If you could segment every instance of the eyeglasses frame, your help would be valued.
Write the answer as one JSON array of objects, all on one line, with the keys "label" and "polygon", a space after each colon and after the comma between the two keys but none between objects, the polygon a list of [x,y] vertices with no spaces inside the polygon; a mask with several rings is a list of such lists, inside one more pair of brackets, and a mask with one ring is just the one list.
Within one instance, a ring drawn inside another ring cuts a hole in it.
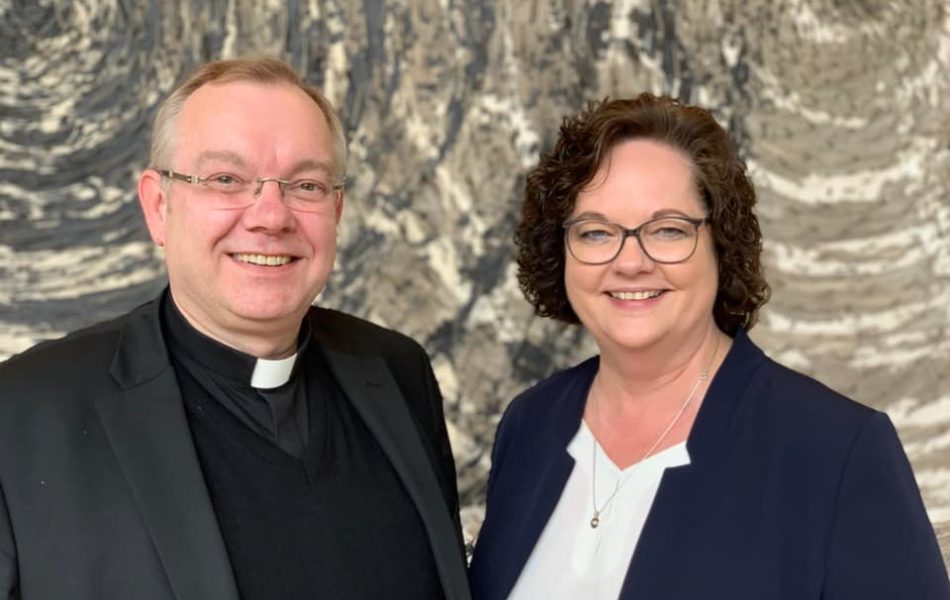
[{"label": "eyeglasses frame", "polygon": [[[568,220],[562,223],[565,237],[565,244],[573,258],[582,264],[594,266],[608,264],[617,258],[622,251],[627,238],[634,237],[644,255],[654,262],[660,264],[679,264],[687,261],[694,255],[698,245],[699,229],[702,225],[711,222],[708,217],[695,218],[682,215],[668,215],[651,219],[632,229],[627,228],[617,223],[608,220],[592,217],[584,217]],[[675,219],[690,223],[695,228],[694,247],[685,258],[674,261],[657,260],[647,251],[640,236],[643,228],[655,222],[670,219]],[[595,221],[605,223],[618,228],[622,233],[621,241],[615,254],[610,258],[604,261],[592,262],[585,261],[578,258],[570,244],[569,231],[573,225],[589,221]]]},{"label": "eyeglasses frame", "polygon": [[[204,186],[210,178],[184,174],[170,169],[153,169],[162,176],[181,181],[194,185]],[[262,192],[264,183],[269,182],[277,182],[282,201],[285,196],[285,186],[296,182],[276,177],[258,177],[251,180],[258,185],[252,197],[257,199]],[[340,182],[331,185],[331,189],[334,193],[338,193],[345,189],[345,183]]]}]

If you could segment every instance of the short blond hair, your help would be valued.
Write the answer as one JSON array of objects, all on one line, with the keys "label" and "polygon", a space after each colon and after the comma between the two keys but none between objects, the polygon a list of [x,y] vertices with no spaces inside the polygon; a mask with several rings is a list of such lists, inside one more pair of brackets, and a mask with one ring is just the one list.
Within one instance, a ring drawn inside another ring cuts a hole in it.
[{"label": "short blond hair", "polygon": [[309,96],[320,109],[326,119],[333,142],[334,178],[341,184],[345,177],[346,143],[342,125],[332,105],[320,91],[306,83],[293,68],[284,62],[270,58],[244,58],[209,62],[198,68],[161,103],[153,124],[150,148],[149,165],[153,168],[170,168],[176,124],[185,102],[193,93],[206,84],[245,81],[267,84],[288,83],[297,87]]}]

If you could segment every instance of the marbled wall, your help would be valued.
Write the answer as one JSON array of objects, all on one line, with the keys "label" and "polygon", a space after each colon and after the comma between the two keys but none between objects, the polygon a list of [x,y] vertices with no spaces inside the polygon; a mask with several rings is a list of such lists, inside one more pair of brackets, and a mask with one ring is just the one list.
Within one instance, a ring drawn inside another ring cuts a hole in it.
[{"label": "marbled wall", "polygon": [[349,190],[337,273],[320,301],[411,333],[429,349],[446,397],[468,530],[477,532],[494,424],[514,392],[593,351],[581,331],[534,318],[515,285],[511,242],[525,171],[552,141],[561,116],[594,99],[651,90],[708,105],[738,139],[758,185],[768,273],[775,294],[752,336],[775,357],[892,416],[900,431],[946,554],[950,546],[950,300],[950,10],[945,0],[619,0],[612,2],[589,0],[179,0],[0,0],[0,358],[52,337],[116,314],[154,295],[164,285],[161,258],[148,242],[133,192],[137,173],[144,165],[150,121],[161,98],[196,64],[214,58],[263,53],[286,58],[326,92],[342,113],[350,143]]}]

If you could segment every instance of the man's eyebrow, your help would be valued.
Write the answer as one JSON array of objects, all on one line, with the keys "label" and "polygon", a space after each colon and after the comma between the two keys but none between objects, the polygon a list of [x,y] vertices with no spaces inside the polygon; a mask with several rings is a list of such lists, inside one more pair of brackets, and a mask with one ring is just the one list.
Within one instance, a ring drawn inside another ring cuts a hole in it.
[{"label": "man's eyebrow", "polygon": [[326,161],[311,159],[305,159],[296,163],[287,175],[294,175],[308,171],[320,171],[332,175],[334,172],[334,168],[332,164]]},{"label": "man's eyebrow", "polygon": [[[204,165],[209,162],[226,162],[245,170],[249,169],[247,162],[238,154],[232,151],[223,150],[203,151],[198,157],[196,161],[196,168],[200,169]],[[320,171],[331,175],[336,171],[330,162],[316,159],[304,159],[297,162],[284,176],[294,176],[300,173],[310,171]]]},{"label": "man's eyebrow", "polygon": [[220,151],[205,151],[200,153],[196,161],[196,168],[200,169],[205,163],[215,161],[221,161],[230,163],[238,167],[246,169],[247,165],[243,158],[238,154],[231,151],[224,150]]}]

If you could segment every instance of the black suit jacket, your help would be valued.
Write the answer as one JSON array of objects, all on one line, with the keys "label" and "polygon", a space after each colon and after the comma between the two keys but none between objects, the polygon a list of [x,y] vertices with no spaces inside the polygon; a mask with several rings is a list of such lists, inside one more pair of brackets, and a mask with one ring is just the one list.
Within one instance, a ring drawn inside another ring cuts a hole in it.
[{"label": "black suit jacket", "polygon": [[[237,588],[197,458],[173,370],[163,341],[157,299],[115,320],[40,345],[0,365],[0,598],[45,599],[238,600]],[[454,465],[443,419],[441,397],[425,351],[407,337],[335,311],[314,308],[308,313],[314,337],[313,351],[323,351],[338,382],[386,453],[418,510],[426,530],[446,599],[469,599],[460,535]]]}]

